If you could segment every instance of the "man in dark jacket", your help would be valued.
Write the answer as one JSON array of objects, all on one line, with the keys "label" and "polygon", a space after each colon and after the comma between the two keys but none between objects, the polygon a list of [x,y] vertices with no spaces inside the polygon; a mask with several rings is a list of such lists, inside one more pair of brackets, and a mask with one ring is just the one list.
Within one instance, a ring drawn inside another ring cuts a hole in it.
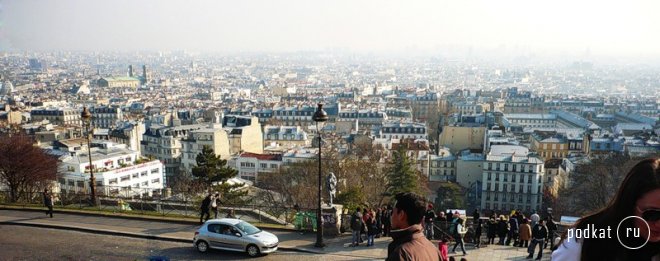
[{"label": "man in dark jacket", "polygon": [[391,215],[392,209],[391,211],[391,206],[388,205],[383,207],[384,210],[382,215],[383,231],[383,236],[389,236],[391,228]]},{"label": "man in dark jacket", "polygon": [[351,246],[358,246],[360,241],[360,234],[363,227],[363,216],[361,212],[361,208],[359,206],[351,217],[352,242],[353,241]]},{"label": "man in dark jacket", "polygon": [[400,193],[395,196],[396,201],[392,214],[392,228],[391,235],[393,240],[388,246],[388,255],[386,261],[403,260],[422,260],[427,261],[442,260],[440,251],[423,235],[421,223],[424,217],[425,207],[423,198],[413,193]]},{"label": "man in dark jacket", "polygon": [[545,225],[545,220],[541,220],[532,228],[532,241],[528,249],[529,256],[528,254],[527,259],[533,258],[533,257],[537,243],[539,246],[539,253],[536,260],[541,260],[543,251],[544,241],[548,235],[548,231]]},{"label": "man in dark jacket", "polygon": [[47,208],[46,215],[50,215],[50,218],[53,218],[53,197],[52,193],[50,193],[48,189],[45,189],[43,194],[44,200],[44,204]]},{"label": "man in dark jacket", "polygon": [[432,240],[434,235],[434,229],[433,227],[436,216],[435,212],[433,210],[433,205],[429,204],[427,208],[427,210],[424,217],[424,233],[429,240]]},{"label": "man in dark jacket", "polygon": [[203,200],[200,207],[201,212],[200,215],[200,224],[202,224],[210,218],[210,209],[212,198],[212,194],[208,194]]}]

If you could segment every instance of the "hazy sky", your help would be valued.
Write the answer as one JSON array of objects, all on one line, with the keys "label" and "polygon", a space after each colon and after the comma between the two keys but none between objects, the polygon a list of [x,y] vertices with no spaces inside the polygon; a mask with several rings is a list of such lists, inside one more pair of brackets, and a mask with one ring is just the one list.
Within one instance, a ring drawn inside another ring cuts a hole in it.
[{"label": "hazy sky", "polygon": [[26,50],[166,50],[178,49],[226,52],[272,52],[340,48],[352,51],[371,52],[403,51],[412,49],[435,50],[448,46],[473,46],[477,48],[520,48],[533,50],[586,52],[608,55],[660,55],[660,1],[544,0],[488,0],[484,1],[464,0],[449,1],[433,0],[428,1],[294,0],[236,0],[232,1],[168,0],[106,0],[0,0],[0,48]]}]

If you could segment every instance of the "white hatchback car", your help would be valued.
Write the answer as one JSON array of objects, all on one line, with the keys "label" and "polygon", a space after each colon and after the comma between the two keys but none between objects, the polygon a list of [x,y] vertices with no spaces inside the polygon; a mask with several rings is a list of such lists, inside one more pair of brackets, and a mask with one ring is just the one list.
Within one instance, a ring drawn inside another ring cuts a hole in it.
[{"label": "white hatchback car", "polygon": [[196,231],[193,239],[193,243],[196,249],[200,252],[206,252],[210,248],[215,249],[244,252],[253,257],[262,254],[272,253],[277,250],[279,241],[277,237],[271,233],[263,231],[256,227],[244,221],[237,219],[224,218],[222,219],[213,219],[206,222]]}]

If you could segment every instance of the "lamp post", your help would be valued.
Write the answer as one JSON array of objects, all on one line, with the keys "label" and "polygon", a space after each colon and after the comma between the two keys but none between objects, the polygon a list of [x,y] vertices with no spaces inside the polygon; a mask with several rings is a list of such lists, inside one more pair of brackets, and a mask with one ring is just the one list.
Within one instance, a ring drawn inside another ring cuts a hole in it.
[{"label": "lamp post", "polygon": [[91,194],[90,203],[93,207],[97,205],[96,199],[95,182],[94,172],[93,168],[91,152],[91,122],[92,115],[88,108],[84,107],[81,114],[81,118],[86,129],[87,133],[86,137],[87,141],[88,151],[89,166],[90,172],[90,184]]},{"label": "lamp post", "polygon": [[318,143],[318,150],[319,148],[318,157],[318,193],[317,216],[317,237],[315,247],[324,247],[325,245],[323,242],[322,211],[321,210],[322,205],[321,201],[322,183],[322,173],[321,152],[322,144],[321,129],[323,128],[319,126],[328,120],[327,113],[323,109],[323,104],[319,103],[316,111],[313,116],[313,119],[316,123]]}]

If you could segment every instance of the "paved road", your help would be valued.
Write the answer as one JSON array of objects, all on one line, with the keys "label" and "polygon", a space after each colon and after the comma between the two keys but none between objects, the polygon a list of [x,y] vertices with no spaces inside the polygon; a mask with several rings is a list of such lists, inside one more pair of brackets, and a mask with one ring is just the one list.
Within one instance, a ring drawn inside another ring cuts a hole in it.
[{"label": "paved road", "polygon": [[[172,260],[245,260],[252,259],[241,253],[237,253],[221,251],[212,251],[205,253],[199,253],[189,244],[115,236],[100,235],[62,230],[38,228],[10,225],[0,225],[0,245],[3,249],[0,253],[0,260],[147,260],[151,256],[166,256]],[[332,255],[316,255],[304,253],[280,251],[269,255],[261,257],[255,260],[297,260],[356,260],[355,258]]]}]

